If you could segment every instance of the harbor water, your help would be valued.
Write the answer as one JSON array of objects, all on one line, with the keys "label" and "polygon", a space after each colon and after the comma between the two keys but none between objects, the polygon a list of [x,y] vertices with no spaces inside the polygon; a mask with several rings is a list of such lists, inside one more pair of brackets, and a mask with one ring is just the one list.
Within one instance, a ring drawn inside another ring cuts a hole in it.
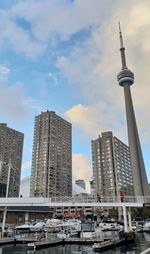
[{"label": "harbor water", "polygon": [[[95,252],[92,250],[92,246],[82,245],[73,245],[75,244],[70,245],[66,244],[68,245],[62,245],[34,251],[28,250],[26,245],[18,245],[14,246],[14,245],[0,247],[0,254],[95,254],[100,252]],[[136,238],[136,242],[127,246],[116,247],[115,249],[101,252],[101,253],[110,254],[139,254],[144,250],[150,247],[150,234],[148,233],[139,233]]]}]

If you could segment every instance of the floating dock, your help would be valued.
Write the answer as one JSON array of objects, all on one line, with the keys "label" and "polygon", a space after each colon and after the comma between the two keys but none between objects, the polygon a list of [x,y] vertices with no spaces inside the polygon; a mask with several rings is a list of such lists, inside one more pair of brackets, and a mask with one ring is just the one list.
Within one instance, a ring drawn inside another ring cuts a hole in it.
[{"label": "floating dock", "polygon": [[126,243],[125,239],[120,239],[116,240],[107,240],[103,242],[99,243],[94,243],[93,248],[94,251],[101,251],[109,249],[113,249],[114,247],[122,245]]},{"label": "floating dock", "polygon": [[100,250],[112,249],[116,246],[127,244],[134,241],[135,238],[133,233],[127,233],[129,234],[124,234],[121,238],[117,237],[113,238],[110,240],[103,239],[103,240],[100,238],[72,238],[60,239],[56,238],[50,239],[44,239],[37,240],[37,238],[1,238],[0,241],[0,245],[13,244],[27,244],[28,249],[31,250],[41,249],[50,247],[58,245],[70,244],[91,245],[93,246],[93,250],[97,251],[98,250],[102,251]]},{"label": "floating dock", "polygon": [[10,238],[11,239],[7,238],[0,238],[0,247],[1,245],[14,244],[15,240],[14,242],[14,239]]},{"label": "floating dock", "polygon": [[60,239],[56,240],[51,240],[53,241],[47,240],[39,242],[36,242],[28,243],[28,249],[34,250],[46,248],[58,245],[62,245],[64,244],[64,240],[59,240]]},{"label": "floating dock", "polygon": [[57,245],[72,244],[76,244],[93,245],[93,250],[104,250],[113,248],[120,245],[127,244],[134,241],[135,238],[133,234],[127,234],[126,236],[120,239],[119,238],[115,238],[110,240],[103,240],[99,238],[71,238],[61,239],[45,240],[37,242],[29,243],[28,244],[28,248],[31,249],[40,249],[49,247]]}]

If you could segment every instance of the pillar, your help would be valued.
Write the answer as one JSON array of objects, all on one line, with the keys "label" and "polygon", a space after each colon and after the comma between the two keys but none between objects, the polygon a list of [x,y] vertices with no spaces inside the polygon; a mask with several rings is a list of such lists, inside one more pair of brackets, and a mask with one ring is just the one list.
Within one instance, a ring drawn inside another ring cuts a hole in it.
[{"label": "pillar", "polygon": [[123,205],[123,211],[124,225],[124,232],[128,232],[127,216],[126,207],[127,206]]},{"label": "pillar", "polygon": [[129,206],[128,211],[128,216],[129,226],[129,230],[133,231],[132,230],[132,225],[131,212],[131,208]]},{"label": "pillar", "polygon": [[29,220],[29,212],[25,212],[25,222],[26,224]]}]

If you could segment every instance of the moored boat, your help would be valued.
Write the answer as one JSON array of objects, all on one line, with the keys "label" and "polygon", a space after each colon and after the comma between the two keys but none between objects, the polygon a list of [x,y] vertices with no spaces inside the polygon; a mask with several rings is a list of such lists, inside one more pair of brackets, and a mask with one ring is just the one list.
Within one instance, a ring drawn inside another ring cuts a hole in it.
[{"label": "moored boat", "polygon": [[150,218],[149,218],[147,219],[146,219],[143,225],[143,232],[145,232],[150,233]]},{"label": "moored boat", "polygon": [[42,222],[38,222],[33,224],[28,223],[21,225],[17,226],[16,228],[17,232],[38,232],[43,230],[45,225],[45,223],[41,221]]}]

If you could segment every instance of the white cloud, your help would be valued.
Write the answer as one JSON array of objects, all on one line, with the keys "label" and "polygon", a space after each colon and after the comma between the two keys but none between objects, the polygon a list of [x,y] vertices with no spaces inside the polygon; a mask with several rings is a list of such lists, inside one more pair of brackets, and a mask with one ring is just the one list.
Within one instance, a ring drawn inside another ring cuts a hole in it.
[{"label": "white cloud", "polygon": [[69,37],[73,34],[81,30],[82,29],[90,27],[91,25],[95,25],[100,22],[103,16],[107,13],[106,9],[102,8],[103,4],[110,1],[102,0],[100,4],[99,0],[83,0],[81,1],[77,0],[72,2],[64,0],[60,1],[48,0],[39,0],[38,2],[35,0],[30,0],[30,2],[26,1],[20,1],[20,3],[13,6],[12,11],[13,16],[22,18],[26,21],[30,23],[32,32],[37,39],[41,41],[46,41],[53,36],[58,35],[61,39],[65,39]]},{"label": "white cloud", "polygon": [[5,65],[4,64],[0,64],[0,81],[4,81],[7,80],[8,77],[10,73],[10,69]]},{"label": "white cloud", "polygon": [[92,168],[90,159],[85,155],[80,153],[73,153],[72,157],[73,171],[73,177],[75,180],[80,179],[82,179],[86,181],[86,187],[89,192],[89,180],[91,179],[92,173]]},{"label": "white cloud", "polygon": [[1,31],[0,38],[0,42],[5,45],[5,47],[9,45],[10,46],[17,52],[20,52],[29,57],[34,58],[42,54],[45,48],[45,44],[38,41],[31,37],[30,33],[26,30],[21,27],[22,26],[17,25],[15,18],[11,13],[11,12],[8,8],[7,12],[6,10],[0,10],[0,27]]},{"label": "white cloud", "polygon": [[[25,1],[22,0],[18,2],[13,4],[8,8],[0,10],[0,26],[1,30],[0,41],[4,43],[8,43],[12,46],[15,51],[23,54],[31,58],[35,58],[43,54],[49,45],[51,47],[56,45],[62,40],[68,40],[74,34],[84,29],[91,29],[92,26],[97,26],[101,21],[103,17],[109,15],[109,11],[112,4],[109,0],[81,0],[83,1],[76,0],[71,2],[66,0],[59,1],[51,0],[38,0],[40,1],[35,0]],[[108,5],[109,3],[109,9],[102,6]]]},{"label": "white cloud", "polygon": [[56,86],[58,86],[58,74],[50,72],[49,71],[48,76],[53,82],[53,85]]},{"label": "white cloud", "polygon": [[83,135],[90,140],[91,139],[96,139],[101,133],[102,132],[110,130],[113,130],[115,135],[123,137],[125,141],[126,139],[126,133],[124,129],[124,120],[120,114],[119,111],[112,107],[108,104],[105,102],[100,101],[92,105],[86,106],[79,104],[74,106],[67,111],[65,113],[65,117],[75,126],[77,126],[83,129],[85,131],[81,134]]},{"label": "white cloud", "polygon": [[1,118],[6,119],[13,120],[14,123],[14,121],[18,121],[20,122],[28,118],[30,114],[32,114],[34,111],[34,114],[40,113],[39,112],[41,108],[37,100],[32,97],[28,97],[26,94],[26,92],[24,86],[21,82],[18,82],[8,87],[0,87],[0,110]]},{"label": "white cloud", "polygon": [[23,102],[22,100],[24,96],[24,90],[21,84],[16,84],[9,87],[0,89],[0,113],[5,116],[15,120],[22,119],[26,113],[26,110],[23,104]]}]

